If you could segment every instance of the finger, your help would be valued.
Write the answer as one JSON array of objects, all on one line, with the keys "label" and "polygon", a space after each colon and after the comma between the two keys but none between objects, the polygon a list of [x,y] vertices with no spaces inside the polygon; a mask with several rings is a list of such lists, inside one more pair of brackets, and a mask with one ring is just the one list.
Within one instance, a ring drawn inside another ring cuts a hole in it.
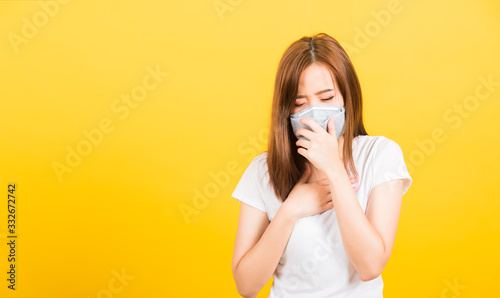
[{"label": "finger", "polygon": [[309,159],[308,156],[308,150],[305,149],[300,147],[301,148],[298,148],[297,152],[306,158]]},{"label": "finger", "polygon": [[314,136],[314,132],[308,129],[304,128],[299,128],[301,129],[297,130],[296,135],[297,136],[301,135],[305,137],[310,140],[311,140],[311,137]]},{"label": "finger", "polygon": [[300,140],[296,141],[296,145],[299,147],[304,147],[302,148],[308,149],[309,147],[309,143],[311,142],[303,139],[298,139]]},{"label": "finger", "polygon": [[312,130],[313,131],[317,133],[325,130],[313,119],[309,118],[302,118],[299,122],[302,124],[304,124],[310,127]]},{"label": "finger", "polygon": [[325,200],[331,200],[331,189],[328,187],[322,187],[321,189],[317,189],[317,194],[318,194],[324,198],[322,201],[325,202]]},{"label": "finger", "polygon": [[336,138],[336,133],[334,121],[335,121],[334,116],[332,116],[329,120],[327,124],[328,129],[328,133],[331,135],[335,136]]},{"label": "finger", "polygon": [[324,205],[325,209],[325,211],[333,208],[334,206],[334,204],[332,200],[329,201]]},{"label": "finger", "polygon": [[323,192],[324,200],[326,200],[327,201],[332,199],[332,189],[331,191],[330,187],[323,187]]}]

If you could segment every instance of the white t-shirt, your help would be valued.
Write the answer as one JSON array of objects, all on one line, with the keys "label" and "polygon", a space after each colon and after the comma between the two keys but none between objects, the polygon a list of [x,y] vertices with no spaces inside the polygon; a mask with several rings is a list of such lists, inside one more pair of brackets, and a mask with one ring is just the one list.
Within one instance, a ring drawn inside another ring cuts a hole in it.
[{"label": "white t-shirt", "polygon": [[[269,297],[273,298],[280,297],[347,297],[360,298],[367,297],[374,298],[383,297],[383,281],[381,275],[374,279],[366,282],[362,281],[349,260],[343,245],[334,208],[320,214],[299,218],[296,222],[291,235],[277,267],[273,275],[273,282]],[[406,167],[400,146],[394,141],[383,136],[372,136],[362,135],[353,139],[353,157],[359,177],[358,189],[356,194],[364,213],[371,189],[381,183],[396,179],[403,179],[403,195],[411,185],[412,180]],[[276,196],[272,187],[269,183],[266,160],[267,152],[263,152],[254,158],[243,174],[232,195],[236,199],[267,213],[269,220],[273,219],[282,203]]]}]

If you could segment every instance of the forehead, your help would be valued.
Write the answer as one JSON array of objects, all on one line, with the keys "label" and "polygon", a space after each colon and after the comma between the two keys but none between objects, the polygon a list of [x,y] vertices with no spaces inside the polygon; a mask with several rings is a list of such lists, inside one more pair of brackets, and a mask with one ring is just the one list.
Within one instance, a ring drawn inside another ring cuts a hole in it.
[{"label": "forehead", "polygon": [[328,68],[322,64],[315,63],[308,66],[301,74],[299,80],[299,92],[313,92],[317,91],[322,90],[328,87],[334,89],[334,79],[331,74]]}]

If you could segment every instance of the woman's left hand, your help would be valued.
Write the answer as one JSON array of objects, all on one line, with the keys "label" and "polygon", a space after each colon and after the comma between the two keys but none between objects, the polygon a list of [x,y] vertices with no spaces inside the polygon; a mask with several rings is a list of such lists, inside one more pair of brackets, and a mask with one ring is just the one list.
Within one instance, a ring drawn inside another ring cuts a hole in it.
[{"label": "woman's left hand", "polygon": [[332,116],[328,123],[328,132],[321,127],[317,122],[310,118],[304,118],[300,120],[301,123],[310,127],[313,131],[303,128],[299,129],[296,134],[306,137],[310,141],[303,139],[299,139],[296,143],[297,146],[304,147],[302,148],[298,148],[298,153],[308,159],[318,170],[323,172],[326,175],[330,171],[343,168],[343,163],[340,158],[338,145],[338,141],[335,134],[334,117]]}]

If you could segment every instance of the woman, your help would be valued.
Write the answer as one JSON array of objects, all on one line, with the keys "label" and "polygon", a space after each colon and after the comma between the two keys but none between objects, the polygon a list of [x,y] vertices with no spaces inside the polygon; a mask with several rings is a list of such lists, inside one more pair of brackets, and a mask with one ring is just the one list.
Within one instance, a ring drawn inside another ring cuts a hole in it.
[{"label": "woman", "polygon": [[241,202],[239,220],[232,261],[232,270],[238,292],[245,297],[255,297],[273,275],[273,282],[269,297],[383,297],[383,283],[381,274],[391,254],[396,234],[402,199],[412,182],[404,161],[402,150],[396,142],[383,136],[369,136],[364,128],[362,114],[362,95],[357,75],[346,52],[335,39],[323,32],[309,37],[304,37],[291,44],[285,52],[279,64],[275,82],[268,150],[255,157],[245,171],[232,195]]}]

